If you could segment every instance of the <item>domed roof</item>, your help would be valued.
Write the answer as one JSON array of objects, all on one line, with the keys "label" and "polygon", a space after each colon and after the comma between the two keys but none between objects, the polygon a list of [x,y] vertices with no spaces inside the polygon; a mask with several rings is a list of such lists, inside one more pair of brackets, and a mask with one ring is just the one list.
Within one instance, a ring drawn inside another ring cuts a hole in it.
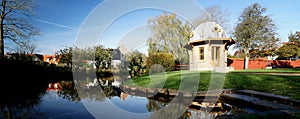
[{"label": "domed roof", "polygon": [[214,22],[205,22],[203,23],[198,26],[193,30],[192,31],[193,35],[190,39],[190,41],[201,40],[209,39],[214,38],[226,38],[225,33],[225,32],[222,27],[218,24],[217,24]]}]

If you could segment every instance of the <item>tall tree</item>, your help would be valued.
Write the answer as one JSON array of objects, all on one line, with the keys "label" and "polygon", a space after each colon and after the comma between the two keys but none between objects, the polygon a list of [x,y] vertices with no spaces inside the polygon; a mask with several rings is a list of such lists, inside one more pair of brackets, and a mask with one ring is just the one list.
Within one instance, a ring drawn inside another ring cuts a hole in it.
[{"label": "tall tree", "polygon": [[34,14],[33,9],[35,4],[34,0],[1,0],[0,22],[0,60],[4,58],[4,40],[9,39],[15,42],[16,44],[21,38],[21,40],[28,39],[34,35],[38,35],[40,31],[30,23],[30,19]]},{"label": "tall tree", "polygon": [[208,7],[203,11],[202,10],[201,16],[198,17],[200,18],[195,19],[193,22],[194,25],[197,26],[203,23],[208,21],[217,23],[217,24],[221,25],[224,30],[229,30],[228,27],[229,27],[228,22],[229,22],[230,14],[228,10],[227,9],[223,9],[219,6],[218,5],[215,5]]},{"label": "tall tree", "polygon": [[150,37],[147,42],[149,47],[149,54],[151,53],[162,52],[166,52],[174,55],[175,59],[179,62],[184,63],[188,63],[188,56],[185,56],[188,54],[186,49],[182,47],[188,43],[191,31],[191,26],[187,20],[185,23],[179,18],[177,16],[174,12],[170,14],[166,12],[164,12],[164,13],[154,18],[148,20],[148,25],[150,28],[152,33]]},{"label": "tall tree", "polygon": [[243,49],[245,53],[245,69],[248,69],[248,64],[250,55],[251,55],[249,51],[255,49],[262,50],[265,48],[269,48],[269,50],[271,45],[279,39],[273,37],[278,34],[275,31],[275,25],[273,21],[270,16],[271,15],[265,15],[265,13],[267,9],[262,7],[262,6],[257,3],[255,3],[245,8],[238,20],[237,26],[235,28],[233,34],[236,40],[236,45],[239,49]]}]

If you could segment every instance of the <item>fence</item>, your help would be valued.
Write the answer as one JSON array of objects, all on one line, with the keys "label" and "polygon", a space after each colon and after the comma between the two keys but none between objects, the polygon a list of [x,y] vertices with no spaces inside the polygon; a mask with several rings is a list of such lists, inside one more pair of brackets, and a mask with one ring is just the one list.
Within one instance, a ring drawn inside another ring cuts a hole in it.
[{"label": "fence", "polygon": [[[279,68],[296,68],[300,67],[300,60],[294,60],[296,61],[290,60],[273,60],[259,59],[255,59],[253,60],[249,60],[248,67],[248,69],[265,69],[266,67]],[[234,70],[240,70],[244,69],[244,59],[238,58],[228,58],[227,61],[227,66],[232,67],[234,67]]]},{"label": "fence", "polygon": [[183,64],[179,65],[175,65],[175,68],[173,69],[178,70],[189,70],[189,65]]}]

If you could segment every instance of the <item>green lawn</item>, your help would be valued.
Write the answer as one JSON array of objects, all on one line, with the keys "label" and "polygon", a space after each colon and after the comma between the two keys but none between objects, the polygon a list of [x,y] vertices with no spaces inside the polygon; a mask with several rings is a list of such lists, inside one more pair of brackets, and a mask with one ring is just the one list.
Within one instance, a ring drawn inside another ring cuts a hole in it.
[{"label": "green lawn", "polygon": [[[296,99],[300,99],[300,76],[287,76],[279,75],[257,74],[240,74],[235,72],[231,72],[226,74],[215,73],[213,74],[209,71],[192,71],[174,71],[163,74],[160,74],[148,76],[144,76],[136,78],[129,80],[124,83],[125,85],[152,88],[162,88],[186,90],[192,90],[198,87],[197,91],[203,91],[220,88],[229,89],[247,89],[260,91],[272,93],[280,95],[289,96]],[[277,70],[280,71],[282,70]]]}]

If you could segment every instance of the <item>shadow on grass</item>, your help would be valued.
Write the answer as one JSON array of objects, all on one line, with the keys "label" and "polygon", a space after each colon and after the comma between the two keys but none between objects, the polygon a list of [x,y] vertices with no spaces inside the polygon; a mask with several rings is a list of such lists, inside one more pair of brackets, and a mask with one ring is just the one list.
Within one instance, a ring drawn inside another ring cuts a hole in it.
[{"label": "shadow on grass", "polygon": [[280,95],[288,96],[293,98],[300,99],[300,95],[299,91],[300,87],[300,76],[282,76],[278,75],[256,74],[240,74],[231,73],[227,74],[227,79],[225,83],[225,87],[223,88],[238,89],[238,90],[245,89],[253,90],[271,93],[275,94]]}]

